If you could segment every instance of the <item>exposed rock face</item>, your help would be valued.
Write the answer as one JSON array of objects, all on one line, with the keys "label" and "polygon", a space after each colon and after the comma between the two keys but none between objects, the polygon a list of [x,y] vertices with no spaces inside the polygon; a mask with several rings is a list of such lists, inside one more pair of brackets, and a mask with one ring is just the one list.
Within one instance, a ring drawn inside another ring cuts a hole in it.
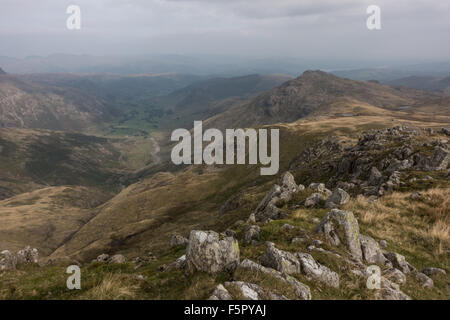
[{"label": "exposed rock face", "polygon": [[191,273],[197,270],[209,273],[215,273],[224,271],[231,272],[239,265],[239,246],[237,241],[232,237],[227,237],[219,234],[213,231],[202,231],[194,230],[190,232],[189,243],[186,250],[186,269],[187,273]]},{"label": "exposed rock face", "polygon": [[391,268],[386,271],[384,276],[389,280],[399,285],[402,285],[407,282],[405,281],[407,280],[405,274],[400,271],[400,270],[393,268]]},{"label": "exposed rock face", "polygon": [[293,175],[288,171],[283,174],[281,178],[281,187],[282,189],[291,193],[297,192],[299,190],[299,186],[296,183]]},{"label": "exposed rock face", "polygon": [[433,156],[432,154],[431,164],[433,168],[433,170],[443,170],[447,169],[448,166],[450,161],[450,151],[437,146],[434,151]]},{"label": "exposed rock face", "polygon": [[27,247],[17,252],[17,263],[20,264],[25,264],[38,263],[39,259],[39,254],[37,249],[35,248],[32,249],[29,245]]},{"label": "exposed rock face", "polygon": [[323,233],[327,239],[332,245],[338,246],[343,243],[353,256],[355,258],[359,260],[362,258],[362,254],[359,236],[359,224],[351,211],[346,211],[335,209],[333,209],[329,212],[328,212],[316,228],[316,232]]},{"label": "exposed rock face", "polygon": [[347,203],[350,199],[350,197],[348,193],[344,190],[339,188],[336,188],[333,192],[328,198],[325,205],[328,208],[336,208]]},{"label": "exposed rock face", "polygon": [[297,253],[296,256],[298,257],[301,264],[301,268],[302,272],[308,277],[312,279],[317,280],[324,283],[329,286],[337,288],[339,287],[339,275],[335,272],[324,266],[316,262],[310,254],[306,253]]},{"label": "exposed rock face", "polygon": [[6,73],[1,67],[0,70],[0,75],[5,75]]},{"label": "exposed rock face", "polygon": [[444,128],[446,127],[442,128],[442,130],[441,130],[443,134],[445,134],[449,136],[450,136],[450,128]]},{"label": "exposed rock face", "polygon": [[248,259],[244,259],[240,265],[241,268],[248,269],[254,272],[259,272],[271,276],[284,282],[289,285],[291,285],[295,288],[297,296],[300,300],[311,300],[311,295],[310,288],[297,280],[293,277],[282,273],[278,271],[271,268],[267,268],[252,261]]},{"label": "exposed rock face", "polygon": [[318,206],[323,199],[323,195],[320,193],[313,193],[311,196],[306,199],[304,205],[305,207],[309,207]]},{"label": "exposed rock face", "polygon": [[189,241],[188,239],[180,235],[173,235],[170,242],[170,247],[172,248],[174,247],[187,245]]},{"label": "exposed rock face", "polygon": [[418,272],[418,273],[415,274],[415,278],[420,282],[423,288],[432,288],[434,285],[434,283],[432,279],[423,273]]},{"label": "exposed rock face", "polygon": [[[239,298],[247,300],[289,300],[284,296],[280,296],[273,293],[267,290],[260,286],[255,284],[242,281],[233,281],[231,282],[225,282],[224,285],[218,285],[215,289],[209,300],[231,300]],[[233,292],[237,292],[237,298],[232,296],[228,290],[234,289]]]},{"label": "exposed rock face", "polygon": [[214,290],[212,294],[209,298],[209,300],[233,300],[233,298],[226,288],[221,284],[219,284]]},{"label": "exposed rock face", "polygon": [[308,188],[309,188],[315,192],[321,193],[321,194],[325,196],[325,198],[331,195],[333,193],[328,189],[326,188],[324,183],[311,183]]},{"label": "exposed rock face", "polygon": [[259,241],[260,229],[260,227],[256,225],[251,225],[253,226],[249,226],[246,231],[244,237],[244,243],[246,244],[250,244]]},{"label": "exposed rock face", "polygon": [[286,201],[290,200],[293,193],[299,191],[304,186],[298,186],[295,182],[293,175],[289,172],[285,172],[282,176],[280,180],[280,185],[275,184],[262,200],[259,204],[254,213],[255,221],[263,221],[263,222],[276,219],[284,218],[285,214],[281,210],[276,207],[276,203],[280,200],[284,200]]},{"label": "exposed rock face", "polygon": [[8,250],[3,250],[5,251],[0,252],[0,271],[7,270],[13,270],[16,268],[17,262],[17,257],[12,253]]},{"label": "exposed rock face", "polygon": [[122,255],[120,254],[115,254],[117,255],[113,255],[108,261],[108,263],[113,264],[122,264],[126,262],[126,258]]},{"label": "exposed rock face", "polygon": [[261,300],[265,298],[265,293],[263,288],[255,284],[245,282],[241,281],[235,281],[231,282],[226,282],[224,286],[228,287],[232,286],[239,290],[240,294],[244,299],[249,300]]},{"label": "exposed rock face", "polygon": [[405,294],[400,290],[399,285],[393,282],[392,282],[384,277],[381,277],[381,289],[379,293],[380,298],[384,300],[411,300],[411,298]]},{"label": "exposed rock face", "polygon": [[279,219],[281,211],[276,207],[276,203],[281,199],[281,195],[282,191],[280,185],[274,185],[271,189],[262,200],[259,204],[254,213],[255,221],[266,221],[270,219]]},{"label": "exposed rock face", "polygon": [[371,170],[370,176],[368,181],[369,185],[374,186],[378,186],[383,180],[383,176],[380,172],[376,167],[372,167]]},{"label": "exposed rock face", "polygon": [[276,248],[273,243],[267,243],[267,248],[265,254],[261,258],[261,262],[263,266],[269,267],[286,274],[295,274],[301,272],[301,267],[300,263],[294,255],[288,252],[283,251]]},{"label": "exposed rock face", "polygon": [[414,271],[414,269],[406,260],[404,256],[394,252],[390,252],[383,255],[392,263],[393,267],[398,269],[404,273],[408,273],[412,271]]},{"label": "exposed rock face", "polygon": [[367,263],[384,265],[388,263],[389,262],[384,256],[377,242],[372,238],[368,236],[362,235],[360,234],[359,239],[360,237],[361,248],[363,256],[363,258]]}]

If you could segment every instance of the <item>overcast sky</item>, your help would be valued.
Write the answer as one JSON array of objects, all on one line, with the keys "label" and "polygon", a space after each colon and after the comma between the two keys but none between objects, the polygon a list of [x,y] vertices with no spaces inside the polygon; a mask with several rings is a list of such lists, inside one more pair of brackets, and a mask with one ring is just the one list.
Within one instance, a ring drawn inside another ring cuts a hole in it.
[{"label": "overcast sky", "polygon": [[[256,56],[284,56],[321,59],[335,59],[416,61],[450,60],[450,0],[244,0],[32,0],[0,0],[0,55],[12,56],[45,55],[57,53],[91,54],[95,55],[116,54],[147,54],[158,53],[195,54],[199,53]],[[66,27],[66,8],[72,4],[80,5],[82,17],[81,30],[69,31]],[[378,31],[369,31],[366,26],[366,8],[372,4],[380,6],[382,29]]]}]

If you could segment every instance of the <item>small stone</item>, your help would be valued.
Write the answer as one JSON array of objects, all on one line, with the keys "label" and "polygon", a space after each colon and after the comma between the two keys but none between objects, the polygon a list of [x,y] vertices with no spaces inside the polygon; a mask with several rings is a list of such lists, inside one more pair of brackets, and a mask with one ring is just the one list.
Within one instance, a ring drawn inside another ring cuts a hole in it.
[{"label": "small stone", "polygon": [[109,259],[108,263],[109,262],[111,264],[122,264],[126,262],[126,258],[122,255],[121,254],[117,254],[113,256]]},{"label": "small stone", "polygon": [[420,282],[423,288],[432,288],[434,285],[434,283],[432,279],[423,273],[419,272],[415,274],[415,278]]},{"label": "small stone", "polygon": [[173,235],[170,242],[170,247],[173,248],[179,246],[184,246],[188,244],[188,239],[180,235]]}]

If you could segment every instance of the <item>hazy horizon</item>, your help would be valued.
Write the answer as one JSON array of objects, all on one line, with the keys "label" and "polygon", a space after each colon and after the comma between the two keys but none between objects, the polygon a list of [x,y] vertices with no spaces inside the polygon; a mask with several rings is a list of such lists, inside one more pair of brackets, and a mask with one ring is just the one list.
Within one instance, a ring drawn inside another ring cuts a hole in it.
[{"label": "hazy horizon", "polygon": [[[219,55],[237,57],[257,57],[263,59],[274,57],[283,57],[313,61],[345,62],[353,61],[381,66],[386,63],[418,63],[449,60],[450,55],[450,43],[442,40],[449,38],[450,22],[450,3],[443,1],[430,2],[419,0],[386,1],[347,0],[341,1],[319,0],[296,1],[292,0],[241,0],[223,1],[189,0],[100,0],[95,2],[86,0],[70,1],[44,0],[40,1],[2,0],[2,9],[0,13],[0,56],[16,57],[45,56],[57,53],[99,56],[126,56],[171,54],[185,56],[208,55]],[[66,28],[67,7],[74,4],[81,8],[81,30],[70,30]],[[367,6],[377,4],[381,9],[381,30],[367,30]]]}]

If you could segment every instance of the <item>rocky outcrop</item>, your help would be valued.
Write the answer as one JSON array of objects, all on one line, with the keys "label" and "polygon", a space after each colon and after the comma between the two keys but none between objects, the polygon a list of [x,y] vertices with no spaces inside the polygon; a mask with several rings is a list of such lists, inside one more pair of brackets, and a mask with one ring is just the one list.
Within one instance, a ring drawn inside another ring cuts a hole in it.
[{"label": "rocky outcrop", "polygon": [[208,300],[233,300],[233,298],[226,288],[221,284],[219,284],[214,290],[212,294],[209,298]]},{"label": "rocky outcrop", "polygon": [[389,262],[383,254],[380,248],[378,243],[372,238],[368,236],[362,235],[360,233],[359,239],[360,239],[362,254],[363,258],[367,263],[372,264],[387,265]]},{"label": "rocky outcrop", "polygon": [[0,270],[14,270],[18,264],[39,264],[39,251],[35,248],[31,248],[30,246],[26,246],[24,249],[20,250],[15,254],[8,250],[4,250],[0,252]]},{"label": "rocky outcrop", "polygon": [[267,242],[267,248],[265,252],[261,258],[262,265],[276,270],[283,273],[288,274],[295,274],[301,272],[301,267],[300,263],[294,255],[288,252],[277,249],[273,243]]},{"label": "rocky outcrop", "polygon": [[299,281],[293,277],[282,273],[274,269],[265,267],[254,262],[248,259],[244,259],[240,264],[240,268],[247,269],[257,273],[261,273],[275,278],[281,281],[286,283],[287,285],[291,285],[295,290],[298,299],[303,300],[311,300],[311,295],[310,288]]},{"label": "rocky outcrop", "polygon": [[8,250],[4,250],[0,252],[0,271],[9,270],[13,270],[16,268],[17,262],[17,257],[12,253]]},{"label": "rocky outcrop", "polygon": [[[232,300],[236,299],[253,300],[286,300],[288,299],[284,296],[277,295],[266,289],[256,284],[246,282],[242,281],[234,281],[230,282],[226,282],[217,286],[213,292],[209,300]],[[233,297],[230,292],[231,290],[237,297]]]},{"label": "rocky outcrop", "polygon": [[108,261],[109,264],[122,264],[126,262],[126,257],[120,254],[115,254],[117,255],[113,255]]},{"label": "rocky outcrop", "polygon": [[238,242],[234,238],[219,234],[213,231],[202,231],[194,230],[190,232],[189,243],[186,250],[186,271],[188,274],[197,271],[195,270],[211,273],[215,273],[224,271],[232,273],[239,263],[239,247]]},{"label": "rocky outcrop", "polygon": [[411,298],[400,290],[399,285],[389,280],[384,277],[381,277],[381,290],[377,293],[380,299],[387,300],[411,300]]},{"label": "rocky outcrop", "polygon": [[333,245],[338,246],[341,244],[345,245],[353,257],[359,260],[362,258],[362,253],[359,236],[359,224],[351,211],[345,211],[337,209],[333,209],[327,213],[316,228],[316,232],[323,233],[326,239]]},{"label": "rocky outcrop", "polygon": [[17,263],[20,264],[27,264],[38,263],[39,261],[39,254],[37,249],[35,248],[32,249],[29,245],[27,247],[17,252]]},{"label": "rocky outcrop", "polygon": [[421,284],[423,288],[432,288],[434,285],[434,281],[429,277],[423,273],[419,272],[418,271],[415,275],[416,280]]},{"label": "rocky outcrop", "polygon": [[320,193],[314,193],[306,199],[304,203],[304,206],[308,208],[310,207],[314,207],[319,205],[321,201],[325,200],[324,199],[323,195]]},{"label": "rocky outcrop", "polygon": [[179,246],[184,246],[188,244],[189,240],[186,238],[180,235],[173,235],[170,242],[170,247],[173,248]]},{"label": "rocky outcrop", "polygon": [[391,268],[386,271],[384,275],[387,279],[399,285],[404,285],[402,284],[406,283],[406,275],[402,272],[399,270],[395,268]]},{"label": "rocky outcrop", "polygon": [[282,176],[280,180],[280,185],[275,184],[262,200],[257,207],[254,213],[255,221],[262,222],[271,220],[284,218],[287,215],[275,206],[280,200],[289,201],[293,193],[297,192],[300,190],[304,189],[304,186],[296,184],[293,175],[289,172],[285,172]]},{"label": "rocky outcrop", "polygon": [[311,255],[307,253],[296,253],[296,256],[299,260],[301,264],[301,272],[311,279],[319,281],[329,286],[337,288],[339,287],[339,275],[335,272],[331,270],[327,267],[317,263]]},{"label": "rocky outcrop", "polygon": [[259,241],[260,233],[260,227],[256,225],[250,225],[246,230],[244,236],[244,244],[255,244]]},{"label": "rocky outcrop", "polygon": [[415,271],[415,268],[409,264],[406,260],[404,256],[394,252],[389,252],[384,254],[384,255],[392,264],[394,268],[398,269],[404,273],[406,274],[410,272]]},{"label": "rocky outcrop", "polygon": [[327,208],[337,208],[345,204],[350,200],[350,196],[349,195],[345,190],[338,188],[336,188],[326,201],[325,206]]}]

